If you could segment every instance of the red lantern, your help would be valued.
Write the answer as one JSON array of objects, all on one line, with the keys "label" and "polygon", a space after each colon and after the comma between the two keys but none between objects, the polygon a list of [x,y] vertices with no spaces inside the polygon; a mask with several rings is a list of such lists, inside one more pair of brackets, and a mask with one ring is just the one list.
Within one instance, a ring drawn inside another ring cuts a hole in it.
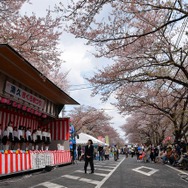
[{"label": "red lantern", "polygon": [[26,106],[22,106],[22,110],[26,111],[25,110],[28,108]]},{"label": "red lantern", "polygon": [[11,102],[8,98],[6,101],[6,104],[10,105],[11,103]]},{"label": "red lantern", "polygon": [[21,104],[17,104],[17,108],[20,109],[21,109]]},{"label": "red lantern", "polygon": [[5,98],[1,98],[1,103],[7,103],[7,99]]},{"label": "red lantern", "polygon": [[45,114],[43,114],[42,117],[45,118],[48,116]]},{"label": "red lantern", "polygon": [[30,112],[31,110],[31,108],[27,108],[27,112]]},{"label": "red lantern", "polygon": [[12,105],[13,107],[17,107],[17,103],[15,102],[13,102]]}]

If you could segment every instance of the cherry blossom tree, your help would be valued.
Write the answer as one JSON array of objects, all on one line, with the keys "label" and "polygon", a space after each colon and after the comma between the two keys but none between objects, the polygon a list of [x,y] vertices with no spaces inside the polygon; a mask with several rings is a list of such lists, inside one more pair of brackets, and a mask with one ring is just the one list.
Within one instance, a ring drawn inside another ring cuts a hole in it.
[{"label": "cherry blossom tree", "polygon": [[[108,97],[108,94],[127,82],[134,82],[153,81],[157,79],[167,80],[174,82],[183,86],[188,87],[187,82],[188,75],[186,66],[187,64],[187,50],[186,43],[183,47],[179,48],[178,47],[180,35],[182,29],[181,25],[186,26],[188,14],[187,7],[187,3],[184,1],[172,1],[168,0],[164,1],[156,0],[157,1],[147,0],[140,1],[130,0],[118,1],[108,0],[99,0],[89,1],[81,0],[76,2],[72,1],[67,7],[62,2],[58,10],[62,12],[65,20],[68,21],[68,25],[67,30],[72,33],[77,37],[83,38],[87,40],[89,45],[95,45],[97,52],[96,57],[104,56],[114,60],[114,65],[109,66],[103,70],[99,70],[92,79],[88,79],[94,87],[94,94],[102,93],[104,97]],[[179,35],[177,41],[175,38]]]},{"label": "cherry blossom tree", "polygon": [[121,126],[122,130],[125,132],[125,136],[126,136],[130,143],[140,143],[148,145],[152,144],[156,145],[160,145],[164,139],[168,136],[171,136],[173,132],[173,127],[172,123],[169,119],[162,115],[160,115],[156,113],[157,114],[156,116],[153,109],[153,115],[146,114],[142,113],[135,113],[133,112],[132,114],[127,120],[125,124]]},{"label": "cherry blossom tree", "polygon": [[124,49],[125,47],[129,47],[143,37],[148,36],[152,37],[156,33],[167,33],[171,32],[172,28],[176,23],[178,25],[188,17],[187,5],[187,1],[169,0],[164,1],[158,0],[154,1],[150,0],[115,0],[92,0],[94,1],[79,0],[77,1],[71,0],[68,5],[64,3],[60,3],[58,11],[62,11],[65,21],[68,21],[68,31],[69,31],[78,37],[87,39],[89,44],[94,45],[98,49],[100,55],[109,54],[120,49]]},{"label": "cherry blossom tree", "polygon": [[[118,93],[118,102],[116,105],[120,112],[125,114],[130,113],[142,113],[147,115],[154,116],[154,119],[161,119],[166,118],[172,122],[168,124],[173,128],[174,132],[175,142],[179,140],[187,134],[188,130],[187,117],[188,119],[188,105],[187,92],[187,88],[181,89],[172,90],[172,88],[167,87],[159,92],[156,84],[156,87],[149,85],[147,88],[141,84],[137,85],[137,86],[126,89],[120,93]],[[153,121],[150,122],[153,124]]]},{"label": "cherry blossom tree", "polygon": [[24,3],[29,3],[29,0],[19,0],[15,1],[7,0],[2,0],[0,3],[0,20],[1,24],[0,29],[0,42],[8,44],[12,47],[17,51],[46,77],[50,79],[62,89],[67,89],[68,84],[65,78],[66,78],[67,73],[60,72],[60,67],[62,62],[61,57],[61,52],[58,48],[59,40],[63,32],[60,32],[61,26],[61,19],[57,17],[53,18],[51,12],[52,11],[48,10],[45,17],[37,17],[34,13],[30,16],[20,14],[19,11]]},{"label": "cherry blossom tree", "polygon": [[117,142],[121,143],[123,141],[122,140],[116,130],[111,126],[111,122],[109,121],[113,118],[111,117],[109,117],[104,111],[98,110],[95,108],[94,107],[81,105],[81,106],[74,108],[75,109],[71,111],[69,115],[72,119],[72,122],[75,127],[76,131],[76,134],[79,134],[80,132],[84,132],[88,134],[92,135],[97,138],[99,136],[100,136],[104,137],[108,135],[111,143],[117,143]]},{"label": "cherry blossom tree", "polygon": [[[184,33],[186,27],[188,14],[186,1],[170,0],[162,1],[158,0],[154,1],[150,0],[125,0],[121,1],[105,0],[96,0],[90,1],[81,0],[74,2],[73,0],[66,8],[62,3],[57,10],[62,11],[65,21],[68,21],[67,30],[72,33],[77,37],[86,39],[89,42],[86,44],[95,46],[96,50],[95,57],[107,57],[115,62],[95,72],[93,77],[87,78],[93,87],[93,95],[101,94],[103,101],[107,100],[112,93],[116,96],[118,102],[117,106],[121,113],[125,113],[128,111],[148,109],[146,110],[156,109],[165,116],[169,118],[174,125],[175,133],[177,139],[182,137],[181,130],[184,135],[187,131],[187,104],[186,95],[188,84],[188,68],[187,37]],[[184,36],[184,42],[180,44],[182,36]]]}]

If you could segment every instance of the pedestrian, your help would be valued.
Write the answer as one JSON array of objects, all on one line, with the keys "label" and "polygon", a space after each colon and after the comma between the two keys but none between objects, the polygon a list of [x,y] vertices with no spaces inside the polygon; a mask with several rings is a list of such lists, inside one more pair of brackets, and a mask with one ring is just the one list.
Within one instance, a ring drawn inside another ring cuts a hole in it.
[{"label": "pedestrian", "polygon": [[87,172],[87,168],[89,162],[90,164],[91,170],[91,174],[94,173],[94,165],[93,160],[94,150],[93,143],[91,139],[89,139],[87,145],[85,147],[85,155],[84,153],[85,157],[85,163],[84,168],[86,174]]},{"label": "pedestrian", "polygon": [[119,157],[119,153],[118,148],[115,144],[113,149],[114,157],[114,161],[117,161]]},{"label": "pedestrian", "polygon": [[99,161],[102,160],[103,162],[104,156],[104,151],[103,146],[99,145],[98,147],[99,157]]},{"label": "pedestrian", "polygon": [[137,161],[139,161],[140,152],[139,154],[139,152],[138,147],[139,146],[135,147],[135,153],[137,157]]},{"label": "pedestrian", "polygon": [[130,151],[132,159],[135,154],[135,150],[133,146],[131,146]]},{"label": "pedestrian", "polygon": [[105,160],[109,160],[110,150],[108,146],[106,146],[104,150],[105,152]]},{"label": "pedestrian", "polygon": [[154,161],[155,163],[158,162],[159,150],[157,146],[155,146],[154,149]]},{"label": "pedestrian", "polygon": [[187,146],[188,146],[184,139],[181,139],[181,143],[180,141],[179,145],[181,149],[181,154],[183,154],[187,152]]},{"label": "pedestrian", "polygon": [[150,158],[152,163],[156,162],[155,161],[155,157],[154,148],[151,144],[150,149]]},{"label": "pedestrian", "polygon": [[128,146],[126,145],[125,144],[124,153],[126,158],[128,158],[129,150]]},{"label": "pedestrian", "polygon": [[77,150],[77,159],[80,160],[81,154],[81,145],[78,145]]}]

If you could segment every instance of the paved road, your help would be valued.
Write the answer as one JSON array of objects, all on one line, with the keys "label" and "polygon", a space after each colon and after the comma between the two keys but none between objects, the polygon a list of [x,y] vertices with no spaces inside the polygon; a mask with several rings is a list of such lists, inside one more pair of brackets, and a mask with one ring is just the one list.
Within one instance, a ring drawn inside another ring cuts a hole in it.
[{"label": "paved road", "polygon": [[122,155],[117,163],[111,159],[108,161],[95,161],[95,174],[84,174],[83,166],[85,162],[78,162],[78,164],[59,167],[49,172],[40,172],[8,179],[0,180],[0,188],[169,188],[188,188],[188,172],[183,172],[168,166],[160,164],[137,162],[135,158],[131,158],[125,159]]}]

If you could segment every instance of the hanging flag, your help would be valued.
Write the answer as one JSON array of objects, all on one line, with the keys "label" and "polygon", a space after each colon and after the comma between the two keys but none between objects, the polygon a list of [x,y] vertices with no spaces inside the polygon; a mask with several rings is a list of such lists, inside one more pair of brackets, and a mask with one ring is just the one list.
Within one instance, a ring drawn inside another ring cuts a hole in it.
[{"label": "hanging flag", "polygon": [[109,136],[107,134],[105,137],[105,142],[108,146],[109,144]]}]

